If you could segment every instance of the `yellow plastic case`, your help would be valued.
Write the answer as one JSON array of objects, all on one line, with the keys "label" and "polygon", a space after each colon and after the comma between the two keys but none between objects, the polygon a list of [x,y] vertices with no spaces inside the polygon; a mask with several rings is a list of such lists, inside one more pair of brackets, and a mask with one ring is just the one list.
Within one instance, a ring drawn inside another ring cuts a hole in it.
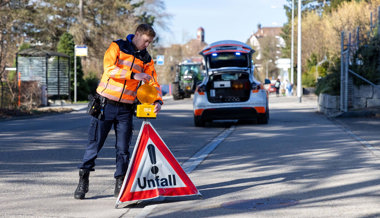
[{"label": "yellow plastic case", "polygon": [[155,105],[141,104],[142,105],[137,105],[136,117],[141,118],[156,118],[156,113],[154,113],[154,111]]}]

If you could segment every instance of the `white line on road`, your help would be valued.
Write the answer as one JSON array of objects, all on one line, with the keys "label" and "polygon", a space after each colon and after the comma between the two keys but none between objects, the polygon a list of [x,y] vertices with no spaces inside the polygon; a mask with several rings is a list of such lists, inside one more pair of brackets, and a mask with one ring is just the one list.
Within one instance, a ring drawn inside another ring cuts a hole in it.
[{"label": "white line on road", "polygon": [[216,147],[226,138],[231,134],[235,128],[235,126],[231,126],[231,127],[225,130],[215,138],[208,144],[205,146],[189,159],[182,165],[183,168],[186,173],[191,173]]}]

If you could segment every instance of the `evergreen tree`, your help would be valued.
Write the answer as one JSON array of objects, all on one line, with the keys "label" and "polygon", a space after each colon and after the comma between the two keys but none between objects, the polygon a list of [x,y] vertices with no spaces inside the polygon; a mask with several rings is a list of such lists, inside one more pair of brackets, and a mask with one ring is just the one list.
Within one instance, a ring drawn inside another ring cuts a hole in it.
[{"label": "evergreen tree", "polygon": [[[65,32],[60,38],[60,39],[57,46],[57,51],[61,53],[63,53],[70,56],[70,69],[71,95],[71,99],[73,99],[74,93],[74,49],[75,45],[73,37],[70,33]],[[83,77],[83,73],[81,61],[79,57],[75,57],[77,58],[76,62],[77,74],[77,99],[80,100],[87,100],[88,98],[88,94],[90,93],[89,88],[86,82]]]}]

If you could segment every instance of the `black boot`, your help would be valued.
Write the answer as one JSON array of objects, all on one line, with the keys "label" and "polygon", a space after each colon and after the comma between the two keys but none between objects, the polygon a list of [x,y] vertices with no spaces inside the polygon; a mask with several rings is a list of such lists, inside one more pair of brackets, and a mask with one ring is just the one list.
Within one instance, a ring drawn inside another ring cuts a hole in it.
[{"label": "black boot", "polygon": [[118,176],[120,177],[116,177],[115,188],[114,193],[114,197],[118,197],[118,196],[120,192],[120,190],[122,186],[124,178],[124,176]]},{"label": "black boot", "polygon": [[89,178],[90,170],[84,169],[80,169],[79,172],[79,183],[75,191],[74,196],[75,199],[83,199],[85,198],[85,194],[88,192],[89,186]]}]

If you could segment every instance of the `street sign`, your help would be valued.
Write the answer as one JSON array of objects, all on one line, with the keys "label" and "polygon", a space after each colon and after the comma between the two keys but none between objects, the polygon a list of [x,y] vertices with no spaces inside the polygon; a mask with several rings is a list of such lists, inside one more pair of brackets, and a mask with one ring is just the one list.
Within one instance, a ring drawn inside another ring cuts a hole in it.
[{"label": "street sign", "polygon": [[157,55],[156,60],[156,64],[159,65],[164,65],[164,55]]},{"label": "street sign", "polygon": [[116,203],[116,209],[120,204],[126,205],[134,203],[140,200],[144,200],[170,196],[171,197],[180,196],[201,195],[197,189],[158,134],[150,123],[151,122],[144,121],[141,128],[132,156],[121,190]]},{"label": "street sign", "polygon": [[75,45],[75,55],[78,56],[87,56],[88,54],[88,47],[85,45]]},{"label": "street sign", "polygon": [[76,56],[87,56],[88,54],[88,49],[86,45],[75,45],[74,52],[74,101],[76,104],[77,100],[77,66],[76,62],[77,60]]}]

